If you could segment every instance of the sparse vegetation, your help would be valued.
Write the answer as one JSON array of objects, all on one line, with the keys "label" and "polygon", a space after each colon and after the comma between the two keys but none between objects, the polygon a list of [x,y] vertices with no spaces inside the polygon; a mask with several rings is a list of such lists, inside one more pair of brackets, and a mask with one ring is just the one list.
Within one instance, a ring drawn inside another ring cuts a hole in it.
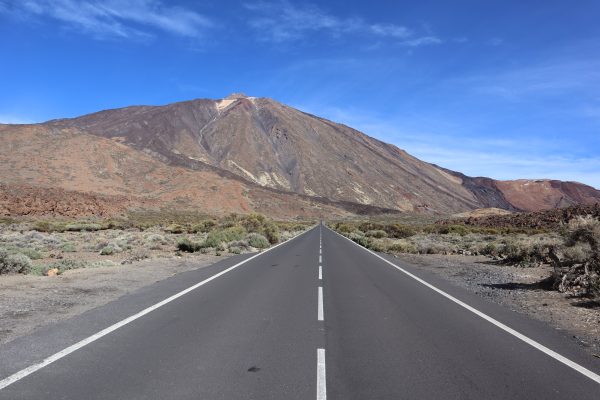
[{"label": "sparse vegetation", "polygon": [[487,226],[452,223],[406,225],[396,222],[373,222],[347,221],[331,223],[330,227],[359,244],[371,250],[391,253],[431,254],[456,255],[483,255],[499,263],[523,267],[552,266],[554,286],[557,290],[585,296],[600,296],[600,220],[592,215],[580,216],[576,215],[565,224],[558,225],[556,229],[530,227],[522,225],[515,227],[505,225],[500,228]]},{"label": "sparse vegetation", "polygon": [[[50,272],[59,274],[70,269],[110,264],[127,264],[148,258],[176,256],[186,253],[219,254],[241,254],[267,248],[271,245],[290,238],[310,227],[312,222],[274,221],[260,214],[239,215],[231,214],[218,219],[197,213],[160,211],[156,212],[133,213],[119,219],[53,220],[8,220],[0,226],[0,249],[2,253],[2,266],[0,273],[25,273],[44,275]],[[77,259],[79,264],[73,264]]]}]

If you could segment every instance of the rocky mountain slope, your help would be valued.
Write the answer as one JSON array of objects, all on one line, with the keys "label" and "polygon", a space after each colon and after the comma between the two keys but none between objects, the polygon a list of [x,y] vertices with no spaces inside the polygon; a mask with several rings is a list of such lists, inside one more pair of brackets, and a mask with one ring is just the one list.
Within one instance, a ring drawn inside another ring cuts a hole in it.
[{"label": "rocky mountain slope", "polygon": [[350,215],[358,213],[384,212],[381,209],[282,192],[271,190],[239,180],[221,176],[213,172],[168,165],[143,152],[112,140],[91,135],[72,129],[52,129],[44,125],[0,125],[0,215],[55,215],[71,217],[86,215],[108,216],[118,214],[132,208],[145,209],[152,208],[191,209],[212,214],[259,212],[280,217],[295,216]]},{"label": "rocky mountain slope", "polygon": [[578,204],[589,204],[600,201],[600,192],[588,186],[571,182],[547,181],[497,181],[487,178],[473,178],[419,160],[397,147],[377,140],[351,128],[300,111],[270,99],[233,95],[221,100],[194,100],[162,106],[136,106],[104,111],[71,119],[55,120],[35,125],[0,125],[1,140],[0,159],[1,183],[22,184],[136,198],[136,204],[144,201],[171,205],[184,204],[205,207],[209,210],[233,210],[241,212],[262,208],[279,207],[280,214],[291,214],[314,207],[335,209],[337,213],[364,212],[379,212],[383,209],[437,213],[453,213],[484,207],[494,207],[510,210],[536,210]]}]

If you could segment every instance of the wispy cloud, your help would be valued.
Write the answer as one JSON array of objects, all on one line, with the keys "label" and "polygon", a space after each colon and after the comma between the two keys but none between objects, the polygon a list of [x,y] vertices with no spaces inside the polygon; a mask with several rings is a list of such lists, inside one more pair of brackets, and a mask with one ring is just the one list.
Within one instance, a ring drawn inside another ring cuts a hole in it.
[{"label": "wispy cloud", "polygon": [[594,92],[600,89],[600,58],[565,62],[561,61],[557,62],[552,61],[542,64],[518,68],[512,68],[505,71],[483,75],[473,76],[465,79],[463,83],[467,83],[478,92],[495,95],[508,99],[516,100],[533,95],[564,95],[569,92],[580,90]]},{"label": "wispy cloud", "polygon": [[330,14],[313,4],[295,5],[285,0],[274,2],[257,2],[245,4],[245,8],[254,15],[248,21],[250,27],[257,31],[261,40],[279,43],[301,39],[311,33],[324,33],[336,38],[348,34],[368,36],[375,38],[384,38],[395,40],[398,44],[413,47],[428,45],[441,44],[442,40],[432,35],[420,36],[407,26],[387,23],[370,23],[361,18],[345,18]]},{"label": "wispy cloud", "polygon": [[9,2],[0,8],[0,12],[17,14],[23,16],[34,16],[51,18],[59,21],[68,27],[79,30],[92,35],[97,38],[115,37],[120,38],[147,38],[153,36],[153,30],[158,30],[181,36],[195,38],[202,36],[206,29],[213,26],[213,22],[208,18],[192,10],[181,7],[167,5],[158,0],[26,0],[22,1]]}]

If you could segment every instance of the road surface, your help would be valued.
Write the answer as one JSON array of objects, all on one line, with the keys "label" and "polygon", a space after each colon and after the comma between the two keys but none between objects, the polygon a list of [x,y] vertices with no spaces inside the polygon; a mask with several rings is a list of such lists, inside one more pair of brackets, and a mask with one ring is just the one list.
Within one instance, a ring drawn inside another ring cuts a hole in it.
[{"label": "road surface", "polygon": [[[0,399],[400,399],[600,399],[600,362],[580,350],[565,334],[485,300],[391,258],[377,256],[324,227],[319,226],[262,254],[234,258],[163,284],[154,285],[152,292],[122,300],[135,310],[108,324],[99,313],[90,313],[75,321],[12,345],[0,352]],[[106,307],[103,313],[117,314],[115,305]]]}]

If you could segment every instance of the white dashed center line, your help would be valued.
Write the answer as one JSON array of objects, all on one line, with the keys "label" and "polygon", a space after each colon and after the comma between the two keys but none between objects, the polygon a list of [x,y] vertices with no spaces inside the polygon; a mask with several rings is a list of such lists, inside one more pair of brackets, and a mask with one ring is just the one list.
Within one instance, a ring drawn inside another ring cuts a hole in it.
[{"label": "white dashed center line", "polygon": [[326,400],[326,374],[325,353],[325,349],[318,348],[317,351],[317,394],[316,396],[317,400]]},{"label": "white dashed center line", "polygon": [[318,321],[324,321],[324,317],[323,300],[323,289],[320,285],[318,288]]}]

